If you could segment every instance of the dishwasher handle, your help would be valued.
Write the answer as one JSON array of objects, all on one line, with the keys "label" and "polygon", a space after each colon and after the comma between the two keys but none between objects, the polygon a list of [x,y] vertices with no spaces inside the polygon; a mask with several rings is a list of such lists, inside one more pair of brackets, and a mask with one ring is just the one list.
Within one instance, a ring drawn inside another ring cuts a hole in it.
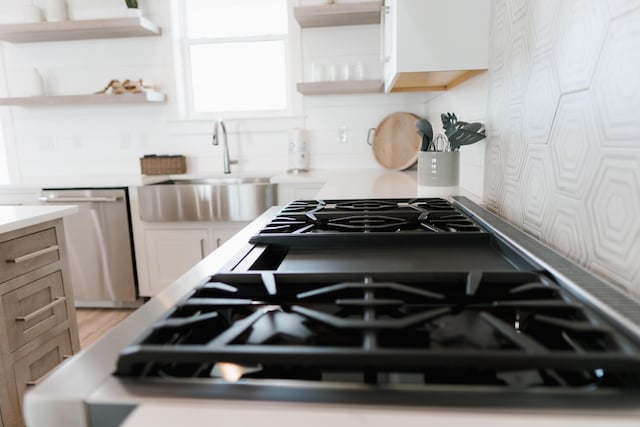
[{"label": "dishwasher handle", "polygon": [[43,197],[40,197],[39,200],[46,203],[87,203],[91,202],[96,203],[112,203],[120,201],[122,198],[118,196],[106,197],[71,197],[73,196],[65,197],[54,197],[47,196]]}]

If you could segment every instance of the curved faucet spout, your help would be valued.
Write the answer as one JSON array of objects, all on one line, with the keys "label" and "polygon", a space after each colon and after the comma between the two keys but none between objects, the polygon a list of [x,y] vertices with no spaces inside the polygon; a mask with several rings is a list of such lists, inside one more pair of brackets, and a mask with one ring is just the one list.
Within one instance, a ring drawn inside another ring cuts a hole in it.
[{"label": "curved faucet spout", "polygon": [[213,133],[212,138],[212,145],[219,145],[220,138],[219,135],[219,128],[223,129],[222,130],[223,137],[223,170],[225,174],[231,173],[230,166],[231,163],[235,163],[230,160],[229,154],[227,134],[226,127],[223,118],[218,118],[214,123]]}]

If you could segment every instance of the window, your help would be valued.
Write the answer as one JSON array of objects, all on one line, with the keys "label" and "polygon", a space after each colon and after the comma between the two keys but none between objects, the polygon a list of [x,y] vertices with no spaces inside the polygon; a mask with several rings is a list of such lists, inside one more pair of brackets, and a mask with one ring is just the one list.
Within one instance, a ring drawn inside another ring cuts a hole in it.
[{"label": "window", "polygon": [[186,103],[186,111],[189,116],[204,116],[216,113],[259,114],[282,112],[290,110],[290,57],[288,11],[287,0],[182,0],[182,53],[184,76],[184,88]]}]

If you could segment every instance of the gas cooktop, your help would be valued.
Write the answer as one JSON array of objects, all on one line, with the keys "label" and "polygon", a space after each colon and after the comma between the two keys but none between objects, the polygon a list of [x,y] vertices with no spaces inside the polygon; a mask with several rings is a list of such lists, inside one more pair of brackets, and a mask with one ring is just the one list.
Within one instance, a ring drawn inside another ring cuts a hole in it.
[{"label": "gas cooktop", "polygon": [[[372,403],[384,397],[384,402],[430,404],[467,404],[468,400],[499,406],[509,400],[518,405],[570,405],[569,395],[577,405],[617,405],[640,398],[640,334],[597,300],[604,295],[615,295],[612,305],[622,307],[619,293],[602,289],[602,283],[502,221],[479,209],[441,199],[410,199],[294,201],[283,208],[225,267],[209,276],[120,354],[115,375],[137,381],[184,382],[204,388],[208,396]],[[628,306],[624,314],[637,317],[637,305]],[[506,233],[519,236],[519,241],[510,240]]]},{"label": "gas cooktop", "polygon": [[123,354],[118,363],[117,375],[171,378],[225,378],[240,374],[244,378],[290,379],[312,381],[333,381],[377,385],[429,385],[440,384],[505,386],[518,388],[545,387],[581,388],[640,387],[640,347],[579,302],[545,274],[533,272],[472,272],[437,274],[260,274],[215,274]]},{"label": "gas cooktop", "polygon": [[384,233],[389,240],[412,234],[461,232],[466,233],[482,232],[481,228],[449,202],[440,198],[417,198],[415,199],[377,199],[355,200],[314,200],[294,201],[285,206],[275,218],[255,236],[250,240],[253,244],[274,243],[295,244],[306,239],[309,235],[313,235],[313,241],[319,240],[318,235],[328,237],[341,235],[341,238],[350,237],[351,242],[358,242],[372,234]]}]

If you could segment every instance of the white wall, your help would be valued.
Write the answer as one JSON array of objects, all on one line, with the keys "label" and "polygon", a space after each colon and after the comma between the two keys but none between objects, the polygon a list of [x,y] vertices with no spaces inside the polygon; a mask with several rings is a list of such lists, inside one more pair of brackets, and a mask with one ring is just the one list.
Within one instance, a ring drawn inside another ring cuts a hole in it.
[{"label": "white wall", "polygon": [[[440,114],[447,112],[454,112],[459,120],[470,122],[479,122],[486,123],[488,96],[488,86],[489,78],[488,73],[485,72],[445,92],[439,92],[435,99],[428,102],[426,106],[425,117],[433,124],[434,134],[443,132]],[[483,200],[484,192],[484,180],[485,150],[486,140],[482,140],[474,144],[460,148],[460,187],[479,200]]]},{"label": "white wall", "polygon": [[[6,81],[7,85],[0,84],[0,96],[18,96],[24,85],[23,78],[36,67],[45,76],[48,94],[79,94],[97,92],[111,79],[143,79],[153,82],[169,96],[166,104],[46,107],[3,107],[0,112],[9,150],[15,158],[16,168],[12,173],[12,182],[33,181],[34,177],[76,174],[88,175],[139,174],[139,157],[146,153],[183,154],[188,157],[188,173],[216,173],[222,171],[221,148],[210,145],[211,121],[184,121],[178,119],[173,60],[170,0],[140,1],[145,15],[162,27],[162,37],[152,37],[24,44],[4,43],[0,65],[0,81]],[[386,115],[395,111],[408,111],[421,115],[426,111],[426,103],[435,93],[383,95],[379,94],[339,96],[304,97],[303,115],[281,119],[227,120],[231,157],[241,160],[234,170],[250,171],[267,170],[285,171],[287,167],[287,131],[295,126],[310,129],[310,156],[312,168],[378,168],[365,141],[368,129],[375,126]],[[349,57],[367,62],[370,75],[382,74],[377,65],[379,46],[378,25],[302,30],[302,67],[308,79],[311,61],[342,61]],[[87,18],[106,13],[114,13],[125,5],[122,0],[68,0],[72,18]],[[19,22],[21,2],[0,0],[0,22]],[[348,143],[337,143],[338,127],[348,128]],[[302,4],[321,4],[325,2],[306,0]]]}]

